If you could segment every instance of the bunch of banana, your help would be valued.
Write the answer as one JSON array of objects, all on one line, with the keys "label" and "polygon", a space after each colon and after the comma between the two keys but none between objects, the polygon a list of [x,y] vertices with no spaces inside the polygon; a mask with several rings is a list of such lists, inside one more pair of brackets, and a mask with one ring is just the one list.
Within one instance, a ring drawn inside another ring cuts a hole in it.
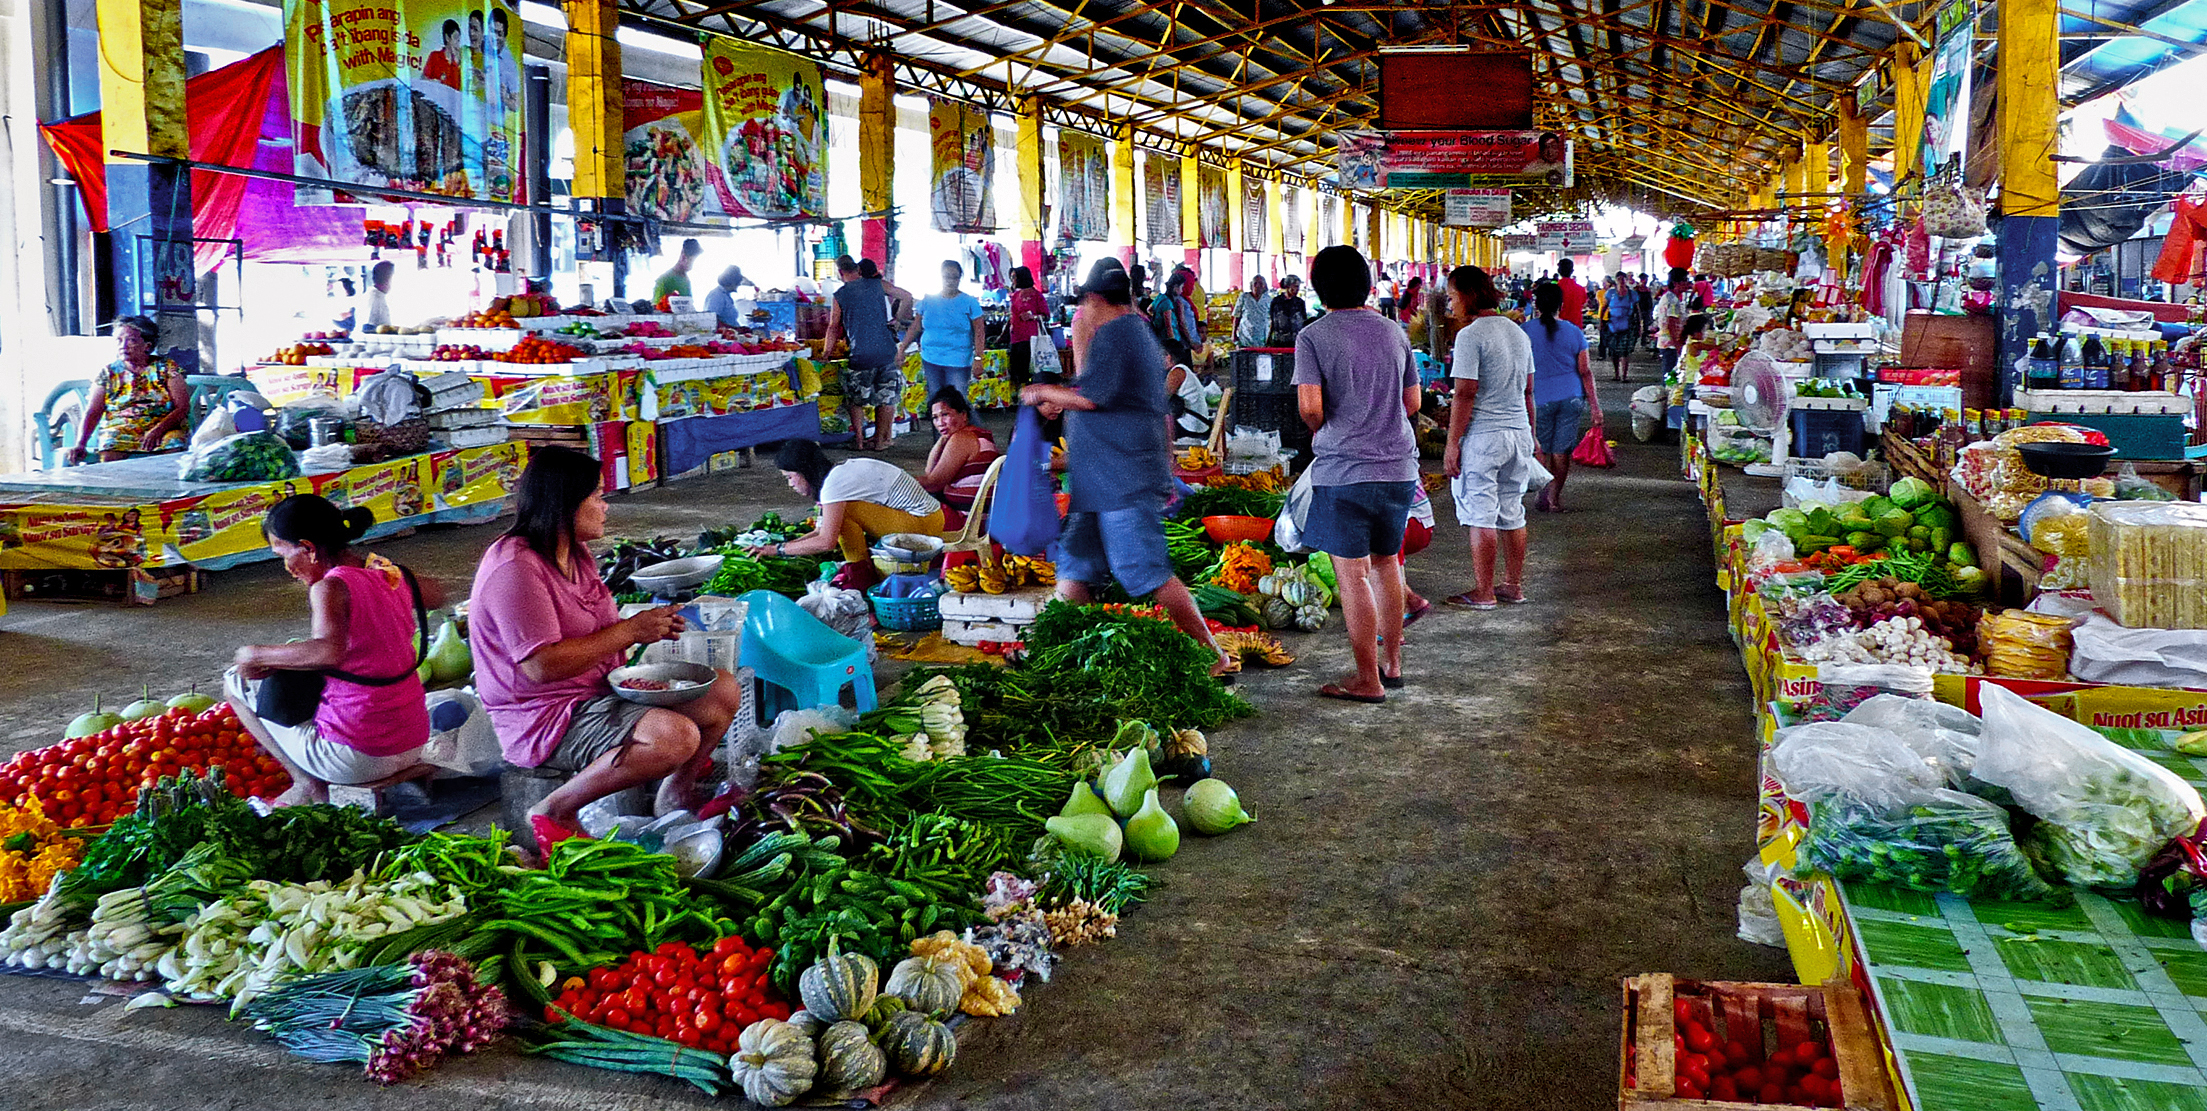
[{"label": "bunch of banana", "polygon": [[944,573],[945,582],[953,591],[970,594],[980,592],[980,565],[976,563],[967,563],[947,568]]},{"label": "bunch of banana", "polygon": [[944,574],[947,585],[956,592],[999,594],[1029,586],[1053,586],[1056,581],[1056,569],[1051,562],[1038,558],[1008,554],[998,561],[986,563],[970,563],[947,569]]}]

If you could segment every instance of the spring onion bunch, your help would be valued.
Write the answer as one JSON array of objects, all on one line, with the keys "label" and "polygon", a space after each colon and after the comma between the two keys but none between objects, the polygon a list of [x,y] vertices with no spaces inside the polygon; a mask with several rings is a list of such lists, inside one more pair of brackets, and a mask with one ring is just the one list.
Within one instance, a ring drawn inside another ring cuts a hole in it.
[{"label": "spring onion bunch", "polygon": [[434,1066],[444,1055],[469,1053],[492,1042],[506,1026],[508,1011],[505,996],[498,988],[479,983],[469,962],[448,952],[430,950],[415,954],[407,962],[308,976],[268,992],[252,1002],[244,1015],[296,1054],[321,1062],[359,1062],[368,1076],[387,1086]]}]

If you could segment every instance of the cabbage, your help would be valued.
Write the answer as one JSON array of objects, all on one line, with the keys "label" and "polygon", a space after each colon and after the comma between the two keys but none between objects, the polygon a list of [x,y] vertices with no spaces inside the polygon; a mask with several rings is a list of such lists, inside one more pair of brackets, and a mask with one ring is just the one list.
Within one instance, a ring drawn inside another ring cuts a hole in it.
[{"label": "cabbage", "polygon": [[1889,491],[1888,496],[1894,505],[1902,509],[1913,510],[1934,501],[1938,496],[1936,489],[1926,482],[1913,476],[1907,476],[1895,482]]},{"label": "cabbage", "polygon": [[1218,778],[1206,778],[1190,786],[1183,797],[1183,810],[1191,827],[1199,834],[1208,836],[1221,834],[1254,820],[1243,809],[1233,788]]}]

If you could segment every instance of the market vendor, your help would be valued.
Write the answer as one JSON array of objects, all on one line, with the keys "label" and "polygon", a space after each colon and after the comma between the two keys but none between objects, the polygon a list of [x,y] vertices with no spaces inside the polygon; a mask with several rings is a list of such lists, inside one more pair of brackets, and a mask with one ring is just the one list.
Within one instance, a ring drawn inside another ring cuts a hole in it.
[{"label": "market vendor", "polygon": [[650,299],[653,306],[660,311],[667,311],[670,297],[689,298],[693,296],[689,273],[696,260],[702,253],[702,247],[696,238],[687,238],[683,240],[679,257],[668,271],[659,276],[653,285]]},{"label": "market vendor", "polygon": [[686,628],[675,607],[654,607],[623,620],[587,546],[604,537],[607,507],[600,489],[600,461],[573,449],[547,446],[536,451],[519,479],[515,496],[516,523],[484,553],[471,593],[470,634],[478,689],[509,764],[568,772],[572,777],[529,810],[530,828],[540,853],[578,833],[577,816],[582,805],[639,784],[659,781],[655,807],[662,814],[695,805],[697,777],[709,766],[712,748],[726,735],[741,702],[740,688],[733,674],[721,670],[707,694],[676,706],[652,707],[617,697],[606,678],[635,647],[675,638]]},{"label": "market vendor", "polygon": [[97,452],[102,463],[140,454],[151,454],[180,448],[187,433],[183,426],[189,412],[189,388],[184,370],[172,360],[152,354],[158,328],[150,318],[134,315],[117,318],[114,328],[120,357],[103,368],[94,380],[75,444],[64,455],[65,466],[82,464],[89,453]]},{"label": "market vendor", "polygon": [[[224,677],[224,690],[244,729],[291,773],[292,785],[274,805],[328,802],[328,785],[373,783],[418,765],[431,731],[423,688],[417,672],[418,607],[442,606],[445,592],[434,580],[418,578],[380,556],[364,557],[349,546],[372,526],[375,514],[364,508],[342,509],[311,493],[287,498],[273,507],[262,521],[263,535],[289,575],[309,589],[312,637],[287,643],[240,647]],[[324,683],[311,709],[264,687],[271,674],[323,672]],[[290,725],[269,719],[294,718]]]},{"label": "market vendor", "polygon": [[877,459],[854,458],[832,465],[818,443],[802,439],[786,441],[777,453],[776,464],[793,490],[818,501],[820,509],[814,531],[796,539],[752,549],[754,556],[818,555],[836,551],[845,565],[842,584],[858,589],[879,579],[870,557],[871,543],[893,533],[911,533],[939,536],[945,531],[944,506],[910,475],[892,463]]},{"label": "market vendor", "polygon": [[946,387],[935,394],[930,403],[931,420],[939,436],[931,450],[919,484],[927,492],[960,509],[971,509],[988,466],[1001,454],[990,429],[974,424],[969,401],[954,388]]}]

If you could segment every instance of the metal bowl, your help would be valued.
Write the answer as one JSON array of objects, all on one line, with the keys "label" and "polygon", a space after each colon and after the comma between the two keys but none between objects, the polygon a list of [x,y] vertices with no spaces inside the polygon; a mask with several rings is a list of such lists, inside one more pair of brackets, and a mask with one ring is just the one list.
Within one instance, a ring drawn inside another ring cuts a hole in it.
[{"label": "metal bowl", "polygon": [[724,842],[721,831],[711,826],[696,825],[666,842],[661,850],[676,858],[678,873],[686,878],[712,875],[720,866]]},{"label": "metal bowl", "polygon": [[719,555],[705,555],[663,562],[640,568],[631,574],[631,582],[636,588],[657,595],[665,595],[694,588],[708,580],[719,570],[724,558]]},{"label": "metal bowl", "polygon": [[[718,674],[710,667],[692,663],[664,663],[639,665],[618,668],[609,673],[608,680],[617,696],[629,701],[655,707],[668,707],[687,703],[707,693]],[[632,678],[673,682],[687,681],[697,685],[685,689],[673,690],[632,690],[621,685]]]}]

